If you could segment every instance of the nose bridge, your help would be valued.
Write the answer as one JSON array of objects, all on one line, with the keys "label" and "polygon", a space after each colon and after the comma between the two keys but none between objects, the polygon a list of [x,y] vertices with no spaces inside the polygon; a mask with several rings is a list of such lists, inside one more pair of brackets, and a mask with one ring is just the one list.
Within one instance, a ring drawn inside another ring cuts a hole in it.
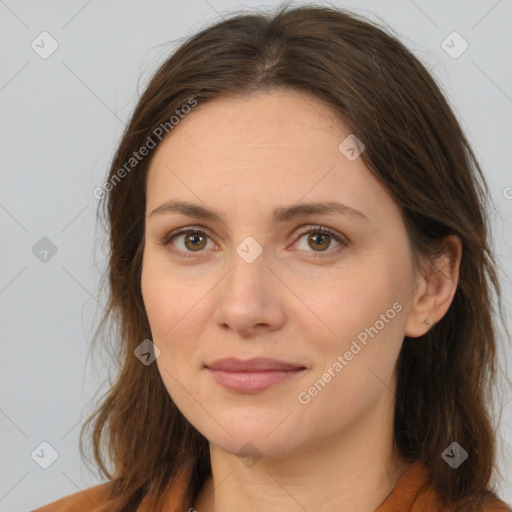
[{"label": "nose bridge", "polygon": [[228,277],[229,287],[243,292],[247,287],[250,294],[258,294],[265,290],[265,284],[267,280],[268,249],[264,250],[263,246],[252,236],[246,236],[234,249],[231,261],[231,270]]},{"label": "nose bridge", "polygon": [[284,315],[279,303],[277,284],[272,282],[275,278],[267,266],[269,262],[268,254],[258,242],[252,237],[247,237],[235,248],[230,263],[230,269],[222,284],[218,294],[214,317],[217,324],[225,327],[228,326],[239,334],[251,332],[256,326],[265,326],[273,330],[284,321]]}]

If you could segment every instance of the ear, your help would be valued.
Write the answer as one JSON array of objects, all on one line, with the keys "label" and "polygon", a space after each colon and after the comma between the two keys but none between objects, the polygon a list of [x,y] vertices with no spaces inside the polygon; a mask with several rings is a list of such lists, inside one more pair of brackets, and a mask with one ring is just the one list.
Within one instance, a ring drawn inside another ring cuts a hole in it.
[{"label": "ear", "polygon": [[[433,324],[438,322],[447,312],[455,294],[458,284],[460,263],[462,254],[462,244],[460,238],[455,235],[448,235],[443,242],[444,248],[443,253],[431,264],[427,275],[420,275],[417,280],[413,298],[405,330],[405,335],[411,338],[422,336],[430,330]],[[424,321],[429,319],[430,325]]]}]

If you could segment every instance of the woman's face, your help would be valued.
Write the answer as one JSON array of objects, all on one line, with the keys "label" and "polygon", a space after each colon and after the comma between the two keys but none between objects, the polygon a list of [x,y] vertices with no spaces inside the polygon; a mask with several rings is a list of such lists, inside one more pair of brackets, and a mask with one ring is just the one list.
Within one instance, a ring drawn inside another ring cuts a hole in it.
[{"label": "woman's face", "polygon": [[[407,329],[415,282],[405,227],[398,206],[364,164],[348,132],[322,101],[287,90],[236,99],[221,99],[199,105],[179,123],[157,149],[148,174],[145,244],[142,275],[142,292],[154,342],[161,351],[156,363],[168,392],[182,413],[210,442],[233,454],[244,450],[271,457],[316,447],[336,436],[341,436],[370,416],[392,423],[392,404],[396,361]],[[214,363],[227,357],[244,362],[254,358],[268,358],[288,365],[265,361],[262,366],[218,366]],[[192,205],[188,208],[173,208],[170,202]],[[167,245],[159,243],[174,232]],[[178,228],[192,231],[177,233]]]}]

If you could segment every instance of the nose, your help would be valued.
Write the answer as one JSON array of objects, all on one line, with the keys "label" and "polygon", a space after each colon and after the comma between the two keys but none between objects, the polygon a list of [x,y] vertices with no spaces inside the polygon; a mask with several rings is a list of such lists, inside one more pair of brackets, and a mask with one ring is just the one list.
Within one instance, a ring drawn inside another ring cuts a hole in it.
[{"label": "nose", "polygon": [[232,330],[237,336],[245,338],[280,329],[285,321],[285,306],[284,302],[285,288],[275,274],[275,270],[270,268],[264,250],[255,260],[250,263],[234,251],[232,265],[229,271],[217,286],[217,296],[215,302],[214,320],[223,330]]}]

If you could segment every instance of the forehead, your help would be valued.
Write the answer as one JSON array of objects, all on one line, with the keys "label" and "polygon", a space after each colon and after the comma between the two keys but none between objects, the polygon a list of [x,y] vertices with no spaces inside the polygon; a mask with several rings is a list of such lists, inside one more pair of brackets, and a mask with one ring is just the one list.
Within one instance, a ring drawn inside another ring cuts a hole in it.
[{"label": "forehead", "polygon": [[311,138],[316,139],[318,135],[337,132],[337,137],[347,130],[331,108],[319,99],[312,96],[290,90],[280,90],[269,92],[260,92],[238,98],[229,98],[217,99],[198,106],[189,118],[184,120],[181,132],[183,138],[200,133],[208,141],[212,138],[219,142],[223,141],[231,145],[240,144],[257,149],[259,145],[267,146],[284,147],[287,143],[295,146]]},{"label": "forehead", "polygon": [[198,104],[170,133],[157,148],[149,170],[147,191],[148,209],[171,198],[185,199],[210,205],[217,210],[225,210],[230,204],[273,205],[297,202],[303,197],[309,201],[341,201],[360,210],[372,210],[372,198],[383,192],[382,187],[365,166],[361,158],[349,161],[340,150],[339,145],[350,133],[331,108],[318,98],[287,90],[256,94],[239,98],[223,98]]}]

